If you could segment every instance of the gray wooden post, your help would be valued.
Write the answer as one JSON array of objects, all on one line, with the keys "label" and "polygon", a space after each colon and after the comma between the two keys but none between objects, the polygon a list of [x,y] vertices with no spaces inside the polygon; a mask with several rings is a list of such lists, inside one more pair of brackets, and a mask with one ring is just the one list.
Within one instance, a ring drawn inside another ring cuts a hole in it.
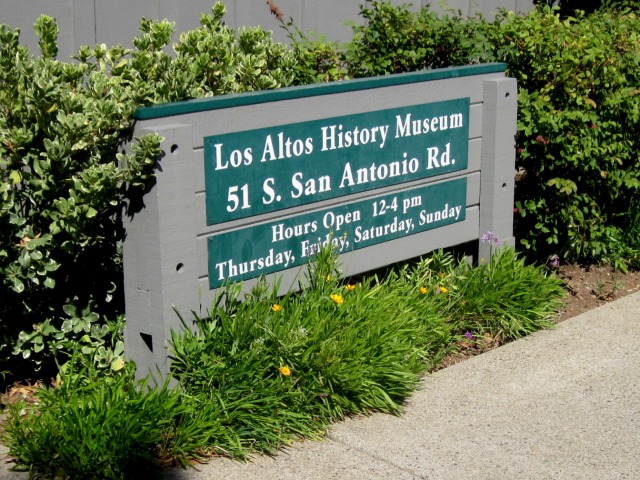
[{"label": "gray wooden post", "polygon": [[488,260],[492,252],[501,245],[514,246],[513,223],[515,157],[515,139],[517,120],[517,81],[511,78],[490,79],[484,82],[484,97],[482,129],[482,159],[480,205],[480,237],[490,231],[498,240],[498,244],[480,241],[479,252],[479,259]]},{"label": "gray wooden post", "polygon": [[[125,336],[127,358],[142,366],[138,370],[140,376],[144,376],[155,364],[163,375],[168,374],[167,345],[172,329],[179,330],[181,326],[176,311],[186,316],[199,306],[196,245],[197,236],[195,230],[197,211],[193,195],[194,169],[192,139],[192,125],[170,124],[152,130],[166,138],[160,146],[166,155],[158,162],[161,173],[156,176],[157,182],[144,199],[144,208],[130,218],[127,227],[127,236],[131,241],[124,241],[125,296],[127,300],[127,326]],[[146,133],[143,128],[139,133]]]}]

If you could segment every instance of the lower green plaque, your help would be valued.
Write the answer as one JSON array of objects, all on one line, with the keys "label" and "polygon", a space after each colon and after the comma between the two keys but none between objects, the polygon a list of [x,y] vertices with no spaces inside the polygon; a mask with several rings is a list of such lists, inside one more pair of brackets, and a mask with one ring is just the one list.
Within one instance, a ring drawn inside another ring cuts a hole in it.
[{"label": "lower green plaque", "polygon": [[373,197],[264,223],[251,225],[232,231],[210,236],[208,240],[208,257],[209,285],[212,290],[230,282],[240,281],[287,269],[307,263],[322,246],[331,242],[340,254],[388,241],[390,248],[394,248],[393,240],[465,220],[466,206],[467,178],[460,178],[449,181]]}]

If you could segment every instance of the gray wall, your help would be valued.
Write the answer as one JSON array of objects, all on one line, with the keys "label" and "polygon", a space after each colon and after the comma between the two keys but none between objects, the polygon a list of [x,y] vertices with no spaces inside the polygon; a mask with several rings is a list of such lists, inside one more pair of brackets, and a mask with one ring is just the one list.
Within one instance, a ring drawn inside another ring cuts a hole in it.
[{"label": "gray wall", "polygon": [[[177,33],[199,26],[200,12],[210,12],[215,0],[55,0],[0,0],[0,23],[7,24],[21,29],[22,43],[37,50],[37,39],[33,31],[33,24],[39,15],[44,14],[54,17],[58,22],[60,30],[58,59],[67,59],[82,45],[94,45],[98,43],[130,45],[131,40],[138,32],[138,23],[141,17],[161,19],[166,18],[175,22]],[[291,17],[304,32],[315,31],[325,35],[332,40],[348,40],[351,36],[351,28],[345,23],[362,20],[358,17],[359,7],[365,0],[274,0],[287,19]],[[264,0],[226,0],[227,14],[225,18],[230,26],[261,26],[274,32],[274,37],[280,41],[287,41],[286,34],[276,19],[270,14]],[[532,8],[534,0],[447,0],[446,4],[441,0],[427,1],[414,0],[414,10],[432,3],[432,9],[441,12],[449,7],[466,15],[481,13],[489,17],[499,8],[524,12]],[[392,3],[400,5],[408,1],[392,0]]]}]

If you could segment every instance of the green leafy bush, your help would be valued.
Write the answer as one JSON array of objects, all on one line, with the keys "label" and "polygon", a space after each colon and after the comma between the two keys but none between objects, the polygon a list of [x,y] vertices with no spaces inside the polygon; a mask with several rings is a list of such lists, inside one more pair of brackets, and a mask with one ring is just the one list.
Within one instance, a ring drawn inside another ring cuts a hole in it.
[{"label": "green leafy bush", "polygon": [[640,19],[633,14],[623,14],[606,10],[573,19],[561,20],[555,11],[545,7],[523,17],[506,13],[499,17],[490,30],[496,58],[509,64],[508,73],[519,81],[519,108],[517,137],[519,180],[516,185],[517,236],[524,247],[532,250],[539,259],[556,252],[572,259],[616,260],[624,249],[624,232],[628,226],[631,202],[638,194],[640,141],[636,132],[640,131]]},{"label": "green leafy bush", "polygon": [[36,24],[43,56],[35,59],[18,42],[18,32],[0,25],[0,65],[4,73],[0,81],[0,171],[3,177],[0,192],[0,274],[3,303],[0,307],[0,324],[14,335],[18,330],[62,314],[62,306],[76,296],[81,306],[92,300],[102,312],[111,313],[123,307],[110,293],[120,281],[117,242],[121,234],[120,218],[123,198],[151,175],[157,152],[158,137],[153,135],[140,140],[124,169],[118,163],[125,158],[116,151],[129,126],[129,117],[135,107],[117,83],[86,64],[66,64],[55,60],[57,27],[49,17],[41,17]]},{"label": "green leafy bush", "polygon": [[361,7],[360,13],[365,21],[363,25],[355,25],[353,38],[346,51],[347,71],[351,77],[371,76],[476,63],[487,61],[490,49],[482,34],[482,19],[478,17],[464,19],[460,16],[441,16],[425,7],[417,12],[412,12],[407,5],[394,6],[388,2],[375,1]]},{"label": "green leafy bush", "polygon": [[338,42],[327,41],[323,36],[314,37],[299,30],[293,23],[289,22],[283,25],[292,41],[292,47],[295,53],[295,62],[293,68],[294,77],[293,85],[306,85],[316,83],[349,79],[346,68],[345,52]]},{"label": "green leafy bush", "polygon": [[[20,332],[14,350],[14,354],[21,353],[24,359],[44,351],[47,358],[53,358],[59,369],[64,370],[70,368],[95,368],[99,370],[101,375],[111,375],[121,370],[125,366],[123,337],[124,325],[124,316],[119,316],[117,321],[113,322],[108,319],[101,319],[98,314],[92,312],[90,306],[80,311],[74,304],[69,304],[62,307],[67,316],[59,328],[48,319],[34,327],[33,331],[29,332],[25,331]],[[35,359],[36,366],[40,364],[41,360]]]},{"label": "green leafy bush", "polygon": [[[133,202],[152,182],[161,138],[154,134],[137,139],[129,156],[119,150],[130,134],[131,115],[138,106],[212,95],[286,86],[293,81],[294,55],[287,46],[274,42],[268,33],[259,28],[230,29],[223,24],[224,6],[218,2],[209,14],[201,15],[201,27],[182,34],[175,46],[174,58],[164,51],[173,34],[172,22],[141,20],[141,35],[133,40],[133,50],[102,45],[81,48],[74,63],[56,60],[58,27],[52,19],[42,15],[35,24],[42,56],[36,57],[19,44],[19,31],[0,25],[0,171],[0,294],[3,300],[0,309],[0,337],[14,345],[19,331],[36,325],[35,332],[56,328],[58,336],[66,318],[65,305],[74,305],[91,316],[114,318],[123,311],[120,241],[123,235],[121,218],[125,205]],[[21,341],[17,351],[25,357],[50,351],[39,344],[30,346]],[[27,343],[33,334],[22,334]]]}]

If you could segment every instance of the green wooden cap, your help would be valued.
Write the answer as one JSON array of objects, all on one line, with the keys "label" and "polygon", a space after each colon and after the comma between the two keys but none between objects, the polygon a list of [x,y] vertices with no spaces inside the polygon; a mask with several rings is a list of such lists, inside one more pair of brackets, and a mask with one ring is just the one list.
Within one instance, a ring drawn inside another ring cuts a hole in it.
[{"label": "green wooden cap", "polygon": [[463,66],[365,78],[334,82],[282,88],[274,90],[258,91],[236,94],[225,95],[167,103],[138,108],[134,113],[133,118],[139,120],[146,120],[219,109],[284,100],[354,91],[445,79],[501,72],[506,71],[506,63],[489,63],[483,64]]}]

